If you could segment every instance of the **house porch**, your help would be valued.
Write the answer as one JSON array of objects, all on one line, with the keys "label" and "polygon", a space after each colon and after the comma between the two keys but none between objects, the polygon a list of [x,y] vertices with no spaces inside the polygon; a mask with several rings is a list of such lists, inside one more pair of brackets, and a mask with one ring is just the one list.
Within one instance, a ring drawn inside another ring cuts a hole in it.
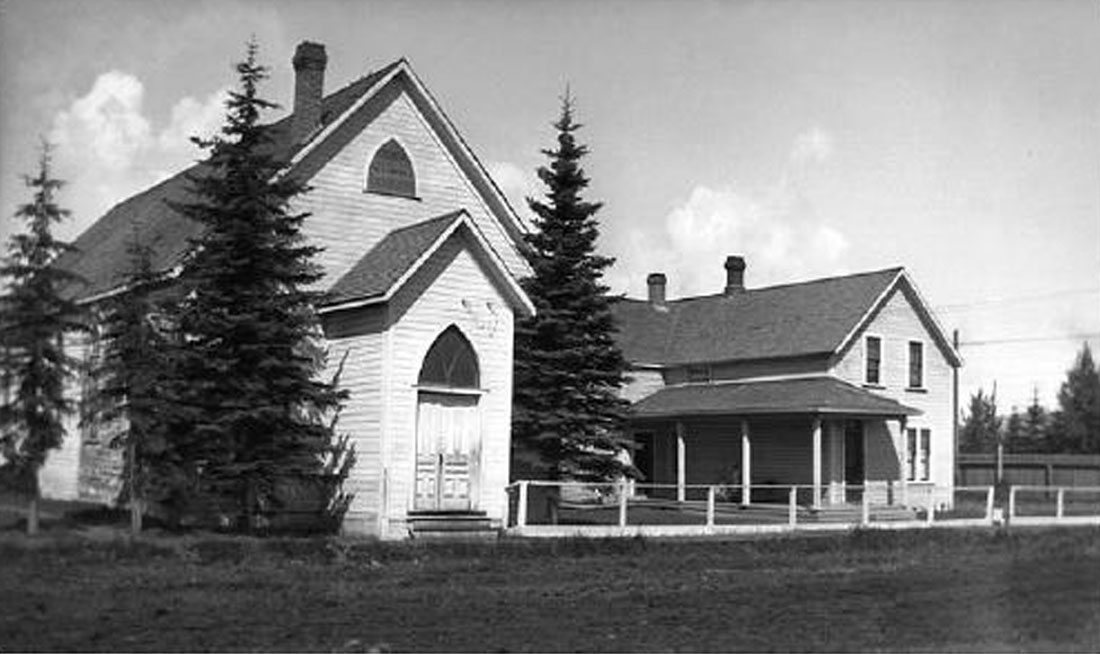
[{"label": "house porch", "polygon": [[693,486],[721,485],[724,496],[743,505],[786,499],[779,487],[801,486],[810,490],[804,502],[816,509],[862,501],[864,492],[870,504],[906,505],[906,491],[903,438],[906,419],[917,411],[831,377],[782,381],[691,385],[665,388],[635,405],[631,428],[637,447],[632,456],[644,479],[635,483],[635,494],[661,496],[685,502]]}]

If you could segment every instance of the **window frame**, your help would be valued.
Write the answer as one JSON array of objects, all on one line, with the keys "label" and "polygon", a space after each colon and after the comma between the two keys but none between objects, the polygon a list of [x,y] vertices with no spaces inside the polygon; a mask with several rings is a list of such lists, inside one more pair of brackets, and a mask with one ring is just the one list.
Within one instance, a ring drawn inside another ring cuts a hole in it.
[{"label": "window frame", "polygon": [[[920,340],[909,340],[907,346],[907,384],[906,388],[909,390],[925,390],[925,352],[924,341]],[[917,373],[917,383],[914,385],[914,363],[915,359],[919,364],[915,372]],[[914,358],[914,346],[917,346],[918,357]]]},{"label": "window frame", "polygon": [[[418,177],[415,166],[408,150],[397,137],[390,137],[381,143],[372,153],[367,164],[364,187],[364,192],[377,195],[417,200],[421,198],[417,195],[418,183]],[[408,170],[411,181],[411,192],[393,187],[386,183],[394,176],[383,174],[380,170],[377,176],[371,174],[375,169],[375,163],[379,161],[379,156],[392,145],[402,154],[404,161],[408,166]]]},{"label": "window frame", "polygon": [[[863,338],[863,381],[864,385],[878,388],[884,388],[882,377],[882,365],[885,339],[879,334],[870,333],[866,333]],[[872,381],[870,378],[871,366],[870,349],[869,344],[872,339],[876,340],[878,344],[878,348],[875,371],[876,379]]]},{"label": "window frame", "polygon": [[908,482],[922,483],[931,481],[931,429],[924,427],[907,427],[905,431],[905,477]]}]

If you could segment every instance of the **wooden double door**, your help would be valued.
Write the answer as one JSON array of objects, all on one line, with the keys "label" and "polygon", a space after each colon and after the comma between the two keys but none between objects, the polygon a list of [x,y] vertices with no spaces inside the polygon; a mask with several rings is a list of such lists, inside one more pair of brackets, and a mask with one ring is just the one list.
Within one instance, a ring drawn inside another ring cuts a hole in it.
[{"label": "wooden double door", "polygon": [[420,511],[466,511],[476,508],[474,494],[481,440],[481,427],[477,395],[421,392],[418,399],[416,477],[414,509]]}]

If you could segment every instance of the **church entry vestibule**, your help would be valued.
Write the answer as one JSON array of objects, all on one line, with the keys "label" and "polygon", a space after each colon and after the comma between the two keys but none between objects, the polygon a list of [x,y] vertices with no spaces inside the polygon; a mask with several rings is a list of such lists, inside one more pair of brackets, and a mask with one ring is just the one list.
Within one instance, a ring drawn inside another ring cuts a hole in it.
[{"label": "church entry vestibule", "polygon": [[414,509],[420,511],[465,511],[475,509],[475,491],[481,445],[481,419],[478,404],[481,392],[477,357],[473,347],[456,326],[445,329],[429,349],[422,365],[418,381],[416,480]]}]

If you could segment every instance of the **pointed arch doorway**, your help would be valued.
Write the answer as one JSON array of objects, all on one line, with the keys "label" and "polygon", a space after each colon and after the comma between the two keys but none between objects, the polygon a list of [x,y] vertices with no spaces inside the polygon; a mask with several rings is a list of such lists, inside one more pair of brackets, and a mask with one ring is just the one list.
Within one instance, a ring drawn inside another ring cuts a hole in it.
[{"label": "pointed arch doorway", "polygon": [[418,381],[416,480],[414,511],[466,511],[474,509],[475,484],[481,447],[481,418],[478,405],[480,390],[479,368],[476,354],[470,343],[457,327],[452,326],[444,330],[429,349],[422,365]]}]

